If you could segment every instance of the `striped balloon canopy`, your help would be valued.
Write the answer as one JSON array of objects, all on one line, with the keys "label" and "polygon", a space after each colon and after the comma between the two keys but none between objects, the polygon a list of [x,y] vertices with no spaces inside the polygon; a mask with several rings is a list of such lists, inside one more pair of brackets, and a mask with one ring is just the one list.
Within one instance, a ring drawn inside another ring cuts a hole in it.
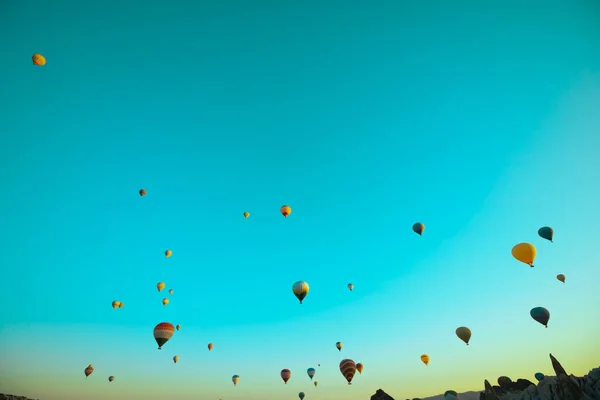
[{"label": "striped balloon canopy", "polygon": [[161,350],[162,346],[173,336],[175,328],[171,323],[167,322],[161,322],[155,326],[154,331],[154,337],[158,345],[158,349]]},{"label": "striped balloon canopy", "polygon": [[349,359],[345,359],[340,362],[340,363],[339,367],[342,374],[346,379],[347,380],[349,385],[350,385],[356,371],[356,364],[353,360]]}]

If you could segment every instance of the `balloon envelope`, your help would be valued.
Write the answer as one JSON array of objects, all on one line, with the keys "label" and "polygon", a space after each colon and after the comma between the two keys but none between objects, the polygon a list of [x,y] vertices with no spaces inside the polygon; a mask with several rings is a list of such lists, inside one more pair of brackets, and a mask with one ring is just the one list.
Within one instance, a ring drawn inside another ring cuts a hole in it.
[{"label": "balloon envelope", "polygon": [[550,313],[549,312],[546,308],[542,307],[536,307],[532,309],[531,308],[530,314],[533,319],[543,325],[547,328],[547,325],[550,317]]},{"label": "balloon envelope", "polygon": [[312,380],[316,373],[316,370],[313,368],[308,368],[307,371],[307,373],[310,379]]},{"label": "balloon envelope", "polygon": [[298,299],[301,305],[303,300],[307,295],[309,291],[309,286],[306,282],[302,281],[298,281],[296,282],[295,282],[292,289],[294,294]]},{"label": "balloon envelope", "polygon": [[505,376],[500,376],[497,380],[497,381],[500,387],[501,386],[507,385],[511,383],[512,383],[512,381],[509,377]]},{"label": "balloon envelope", "polygon": [[341,342],[336,342],[336,347],[340,352],[343,347],[343,343]]},{"label": "balloon envelope", "polygon": [[538,372],[534,375],[536,379],[536,380],[541,381],[545,379],[545,377],[543,373],[539,372]]},{"label": "balloon envelope", "polygon": [[283,380],[286,385],[288,383],[286,382],[290,379],[291,375],[291,371],[288,369],[282,369],[280,373],[281,377]]},{"label": "balloon envelope", "polygon": [[158,349],[161,350],[162,346],[173,336],[174,332],[174,328],[172,324],[168,322],[161,322],[155,326],[154,331],[154,337],[158,345]]},{"label": "balloon envelope", "polygon": [[283,205],[280,209],[280,213],[285,217],[289,216],[290,215],[292,211],[291,207],[287,205]]},{"label": "balloon envelope", "polygon": [[559,274],[558,276],[557,274],[557,279],[562,282],[565,283],[566,278],[564,274]]},{"label": "balloon envelope", "polygon": [[357,363],[356,365],[356,369],[361,375],[364,367],[362,363]]},{"label": "balloon envelope", "polygon": [[340,363],[339,367],[342,374],[346,379],[349,385],[350,385],[354,375],[356,371],[356,365],[354,361],[350,359],[345,359],[340,362]]},{"label": "balloon envelope", "polygon": [[241,378],[237,375],[235,375],[232,377],[232,381],[234,385],[235,386],[236,386],[240,379]]},{"label": "balloon envelope", "polygon": [[463,327],[456,328],[456,335],[463,341],[468,345],[471,337],[471,330],[467,327]]},{"label": "balloon envelope", "polygon": [[554,233],[553,229],[550,227],[546,226],[541,228],[538,230],[538,235],[542,238],[547,240],[551,242],[553,241],[553,237]]},{"label": "balloon envelope", "polygon": [[424,231],[425,227],[423,223],[419,222],[418,222],[414,224],[412,228],[414,232],[420,235],[422,235]]},{"label": "balloon envelope", "polygon": [[43,66],[46,64],[46,60],[45,57],[40,54],[36,54],[38,53],[32,55],[32,60],[33,64],[39,66]]},{"label": "balloon envelope", "polygon": [[536,255],[536,248],[532,244],[526,243],[519,243],[513,247],[512,252],[513,257],[519,261],[528,265],[531,267],[534,267],[533,263],[535,259]]},{"label": "balloon envelope", "polygon": [[423,354],[422,356],[421,354],[421,358],[420,356],[422,362],[427,366],[430,360],[430,358],[427,354]]}]

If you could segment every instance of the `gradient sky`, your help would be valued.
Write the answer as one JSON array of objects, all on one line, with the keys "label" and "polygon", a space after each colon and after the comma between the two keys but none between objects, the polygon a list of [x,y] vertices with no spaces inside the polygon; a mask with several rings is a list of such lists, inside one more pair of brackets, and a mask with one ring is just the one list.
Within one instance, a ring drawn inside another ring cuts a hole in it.
[{"label": "gradient sky", "polygon": [[[299,391],[307,392],[306,399],[365,400],[380,387],[397,399],[483,389],[483,380],[505,375],[533,379],[534,372],[552,373],[548,353],[553,352],[570,374],[583,375],[600,361],[600,256],[598,252],[600,185],[600,6],[597,1],[289,1],[4,1],[0,7],[0,230],[3,306],[0,321],[0,391],[47,400],[163,399],[168,393],[182,399],[266,400],[296,399]],[[523,241],[534,243],[539,252],[533,269],[512,259],[511,246]],[[159,352],[151,332],[163,320],[183,327]],[[337,366],[346,357],[365,364],[365,371],[348,387]],[[530,318],[529,309],[542,305],[552,312],[548,330]],[[306,280],[312,289],[301,306],[290,290],[296,280]],[[154,285],[161,280],[175,290],[166,309]],[[537,229],[548,224],[556,230],[554,244],[537,237]],[[462,324],[474,333],[468,348],[453,333]],[[33,52],[47,56],[45,68],[31,65]],[[421,238],[410,229],[419,220],[427,226]],[[315,390],[305,372],[310,366],[317,369]],[[278,373],[291,368],[292,378],[285,386]],[[294,210],[286,220],[278,212],[283,203]],[[96,371],[86,380],[82,370],[92,362]],[[418,358],[424,352],[432,357],[428,368]],[[110,308],[114,299],[125,302],[121,310]],[[566,285],[555,280],[558,272],[567,275]],[[230,382],[233,374],[242,376],[237,388]],[[346,345],[340,354],[334,346],[337,340]]]}]

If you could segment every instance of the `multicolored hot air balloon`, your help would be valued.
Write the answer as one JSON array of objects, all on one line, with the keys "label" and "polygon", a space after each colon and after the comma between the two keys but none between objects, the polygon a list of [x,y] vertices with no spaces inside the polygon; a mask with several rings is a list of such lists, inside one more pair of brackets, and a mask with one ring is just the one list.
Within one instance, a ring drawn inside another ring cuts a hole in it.
[{"label": "multicolored hot air balloon", "polygon": [[174,328],[172,324],[168,322],[161,322],[155,326],[154,331],[154,337],[158,345],[158,349],[161,350],[163,345],[173,336],[174,332]]},{"label": "multicolored hot air balloon", "polygon": [[166,286],[164,282],[159,282],[156,286],[159,292],[163,290],[165,287]]},{"label": "multicolored hot air balloon", "polygon": [[179,356],[175,355],[173,358],[173,362],[176,363],[179,361]]},{"label": "multicolored hot air balloon", "polygon": [[91,363],[88,367],[86,367],[84,371],[86,378],[93,373],[94,369]]},{"label": "multicolored hot air balloon", "polygon": [[304,392],[300,392],[298,396],[299,396],[300,400],[303,400],[305,396],[305,393]]},{"label": "multicolored hot air balloon", "polygon": [[341,351],[343,347],[343,343],[341,342],[336,342],[336,348],[340,351]]},{"label": "multicolored hot air balloon", "polygon": [[509,377],[505,376],[500,376],[497,380],[497,381],[500,387],[501,386],[507,385],[511,383],[512,383],[512,381]]},{"label": "multicolored hot air balloon", "polygon": [[361,375],[364,367],[362,363],[357,363],[356,365],[356,369]]},{"label": "multicolored hot air balloon", "polygon": [[241,378],[237,375],[235,375],[232,377],[232,381],[234,385],[235,386],[236,386],[240,379]]},{"label": "multicolored hot air balloon", "polygon": [[542,307],[536,307],[532,309],[531,308],[530,314],[532,318],[547,328],[548,327],[547,325],[550,317],[550,313],[549,312],[546,308]]},{"label": "multicolored hot air balloon", "polygon": [[108,382],[113,382],[115,378],[113,377],[115,376],[109,376],[108,380],[110,381]]},{"label": "multicolored hot air balloon", "polygon": [[292,287],[293,292],[298,299],[301,305],[303,300],[307,295],[309,291],[309,286],[307,282],[302,281],[298,281],[294,283],[293,288]]},{"label": "multicolored hot air balloon", "polygon": [[36,54],[38,53],[32,55],[32,59],[33,65],[39,66],[43,66],[46,64],[46,60],[45,57],[40,54]]},{"label": "multicolored hot air balloon", "polygon": [[547,226],[543,227],[538,230],[538,234],[540,237],[549,241],[552,243],[553,242],[553,238],[554,232],[552,228]]},{"label": "multicolored hot air balloon", "polygon": [[512,252],[513,257],[519,261],[528,265],[531,267],[534,267],[533,263],[535,259],[536,255],[536,248],[532,244],[526,243],[519,243],[513,247]]},{"label": "multicolored hot air balloon", "polygon": [[350,359],[345,359],[340,362],[340,363],[339,367],[342,374],[346,379],[347,380],[349,385],[350,385],[354,375],[356,371],[356,365],[354,361]]},{"label": "multicolored hot air balloon", "polygon": [[445,392],[444,397],[445,400],[456,400],[458,399],[458,395],[456,391],[452,390],[449,390]]},{"label": "multicolored hot air balloon", "polygon": [[287,205],[283,205],[280,209],[280,213],[286,218],[290,215],[292,211],[291,207]]},{"label": "multicolored hot air balloon", "polygon": [[456,329],[456,335],[463,341],[468,345],[471,337],[471,330],[467,327],[462,326]]},{"label": "multicolored hot air balloon", "polygon": [[318,381],[314,381],[314,386],[317,387],[318,385]]},{"label": "multicolored hot air balloon", "polygon": [[556,278],[563,283],[565,283],[566,278],[564,274],[558,274]]},{"label": "multicolored hot air balloon", "polygon": [[172,254],[172,250],[166,250],[165,253],[166,258],[169,258]]},{"label": "multicolored hot air balloon", "polygon": [[169,299],[167,298],[163,298],[162,303],[165,307],[167,304],[169,304]]},{"label": "multicolored hot air balloon", "polygon": [[422,354],[420,358],[423,363],[427,366],[430,360],[430,357],[426,354]]},{"label": "multicolored hot air balloon", "polygon": [[312,380],[316,373],[316,370],[313,368],[308,368],[307,371],[307,373],[310,379]]},{"label": "multicolored hot air balloon", "polygon": [[538,372],[534,374],[534,376],[538,382],[540,382],[545,379],[545,375],[543,373],[539,372]]},{"label": "multicolored hot air balloon", "polygon": [[213,343],[209,343],[208,346],[207,345],[209,351],[211,351],[213,348]]},{"label": "multicolored hot air balloon", "polygon": [[168,293],[171,295],[175,292],[174,291],[173,289],[169,289]]},{"label": "multicolored hot air balloon", "polygon": [[145,189],[140,189],[139,191],[139,195],[142,197],[146,195],[146,193],[147,193]]},{"label": "multicolored hot air balloon", "polygon": [[281,377],[283,380],[286,385],[288,383],[286,382],[290,379],[291,375],[291,371],[288,369],[282,369],[280,373]]},{"label": "multicolored hot air balloon", "polygon": [[181,327],[181,325],[179,324],[176,325],[176,330],[179,331]]},{"label": "multicolored hot air balloon", "polygon": [[244,218],[245,218],[247,219],[250,215],[250,213],[246,211],[246,212],[243,213]]},{"label": "multicolored hot air balloon", "polygon": [[350,291],[352,291],[354,287],[355,286],[351,283],[350,282],[347,286]]},{"label": "multicolored hot air balloon", "polygon": [[119,308],[119,307],[121,303],[117,300],[116,300],[112,302],[112,308],[114,309]]},{"label": "multicolored hot air balloon", "polygon": [[422,236],[423,232],[424,232],[425,228],[424,224],[420,222],[416,222],[418,223],[413,224],[412,228],[414,232],[421,236]]}]

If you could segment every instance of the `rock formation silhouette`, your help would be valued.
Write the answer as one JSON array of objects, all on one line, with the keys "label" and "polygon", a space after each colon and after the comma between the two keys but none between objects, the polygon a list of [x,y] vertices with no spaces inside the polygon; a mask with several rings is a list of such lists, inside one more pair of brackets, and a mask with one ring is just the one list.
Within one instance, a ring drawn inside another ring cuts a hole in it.
[{"label": "rock formation silhouette", "polygon": [[30,399],[24,396],[20,396],[5,394],[0,393],[0,400],[32,400],[34,399]]},{"label": "rock formation silhouette", "polygon": [[375,394],[371,396],[371,400],[395,400],[390,396],[381,389],[378,389]]}]

